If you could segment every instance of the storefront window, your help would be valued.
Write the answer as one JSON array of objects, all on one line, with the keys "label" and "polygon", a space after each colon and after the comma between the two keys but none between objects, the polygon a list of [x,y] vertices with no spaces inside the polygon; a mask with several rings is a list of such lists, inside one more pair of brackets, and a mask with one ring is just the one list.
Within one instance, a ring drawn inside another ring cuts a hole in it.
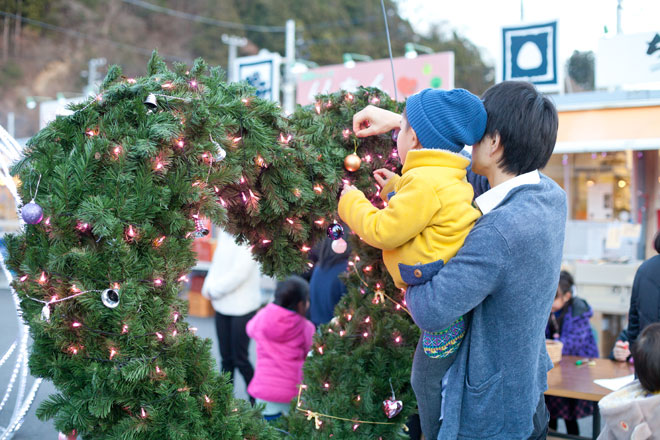
[{"label": "storefront window", "polygon": [[543,172],[557,182],[567,192],[570,208],[570,219],[576,220],[607,221],[619,220],[627,223],[631,217],[631,201],[632,151],[619,151],[603,153],[588,153],[556,154],[552,156],[547,166]]}]

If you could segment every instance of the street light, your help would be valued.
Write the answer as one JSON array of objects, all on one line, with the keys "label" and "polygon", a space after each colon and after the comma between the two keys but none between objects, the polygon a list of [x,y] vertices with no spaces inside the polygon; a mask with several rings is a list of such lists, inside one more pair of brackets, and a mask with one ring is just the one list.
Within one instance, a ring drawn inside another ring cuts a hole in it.
[{"label": "street light", "polygon": [[40,102],[54,99],[52,97],[40,96],[27,96],[26,99],[26,107],[31,110],[36,108],[37,107],[37,103]]},{"label": "street light", "polygon": [[352,53],[344,53],[343,58],[344,66],[347,68],[354,68],[356,64],[354,60],[361,61],[372,61],[373,59],[369,56],[360,54]]},{"label": "street light", "polygon": [[427,54],[432,54],[435,52],[429,47],[425,46],[414,43],[405,43],[405,57],[409,59],[415,59],[418,55],[418,51],[423,52]]}]

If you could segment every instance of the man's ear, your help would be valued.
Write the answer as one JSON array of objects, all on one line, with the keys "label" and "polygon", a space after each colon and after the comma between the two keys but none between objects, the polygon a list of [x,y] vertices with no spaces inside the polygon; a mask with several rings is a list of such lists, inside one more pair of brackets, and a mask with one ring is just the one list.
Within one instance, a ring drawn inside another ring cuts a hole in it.
[{"label": "man's ear", "polygon": [[503,153],[503,148],[501,144],[501,138],[500,133],[496,131],[491,135],[487,135],[488,143],[487,141],[488,153],[489,157],[495,157],[499,159]]}]

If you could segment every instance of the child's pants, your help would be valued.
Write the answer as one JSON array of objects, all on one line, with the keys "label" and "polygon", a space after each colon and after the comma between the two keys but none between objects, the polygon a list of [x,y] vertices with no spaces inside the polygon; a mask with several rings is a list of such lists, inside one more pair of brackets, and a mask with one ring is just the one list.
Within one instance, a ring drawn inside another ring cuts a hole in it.
[{"label": "child's pants", "polygon": [[417,399],[418,408],[422,431],[426,439],[431,440],[437,439],[438,434],[441,424],[440,420],[442,404],[442,381],[445,374],[456,358],[457,351],[445,358],[431,358],[425,354],[422,343],[422,338],[420,337],[414,356],[411,379],[411,383]]}]

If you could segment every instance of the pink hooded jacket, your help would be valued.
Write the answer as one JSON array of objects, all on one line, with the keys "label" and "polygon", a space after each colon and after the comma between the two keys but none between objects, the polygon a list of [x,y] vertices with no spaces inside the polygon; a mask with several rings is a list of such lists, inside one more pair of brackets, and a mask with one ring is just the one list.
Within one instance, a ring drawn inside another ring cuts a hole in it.
[{"label": "pink hooded jacket", "polygon": [[315,328],[312,323],[297,313],[272,303],[270,303],[256,314],[247,324],[246,328],[248,336],[256,341],[257,360],[254,376],[248,387],[248,393],[253,397],[267,401],[284,403],[288,402],[297,395],[297,386],[302,380],[302,367],[307,354],[312,344]]}]

